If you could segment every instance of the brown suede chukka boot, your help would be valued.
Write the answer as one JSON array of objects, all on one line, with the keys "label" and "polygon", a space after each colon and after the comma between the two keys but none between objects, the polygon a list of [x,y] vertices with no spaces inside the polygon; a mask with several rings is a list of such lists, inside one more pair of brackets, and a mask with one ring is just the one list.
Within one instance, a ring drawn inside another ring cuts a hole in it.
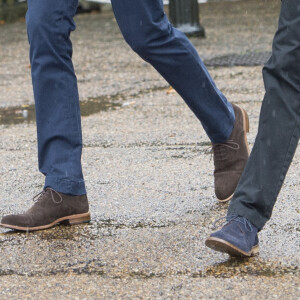
[{"label": "brown suede chukka boot", "polygon": [[247,137],[246,133],[249,132],[249,121],[247,113],[243,109],[236,105],[232,104],[235,112],[235,124],[231,135],[225,143],[213,144],[213,149],[215,169],[214,173],[215,187],[215,192],[216,196],[220,202],[227,202],[232,198],[240,178],[247,162],[250,152],[248,145]]},{"label": "brown suede chukka boot", "polygon": [[86,195],[76,196],[72,196],[57,192],[51,188],[47,188],[35,197],[35,203],[26,213],[15,215],[7,215],[2,218],[0,226],[17,230],[26,231],[31,231],[45,229],[52,227],[59,223],[63,223],[71,225],[90,221],[90,217],[88,200]]}]

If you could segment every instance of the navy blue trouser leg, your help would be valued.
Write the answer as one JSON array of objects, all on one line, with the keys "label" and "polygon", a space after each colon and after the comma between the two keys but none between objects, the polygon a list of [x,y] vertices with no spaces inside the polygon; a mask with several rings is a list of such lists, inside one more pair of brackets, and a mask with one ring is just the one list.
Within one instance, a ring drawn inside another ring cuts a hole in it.
[{"label": "navy blue trouser leg", "polygon": [[80,195],[86,193],[82,172],[81,163],[82,143],[80,113],[77,86],[77,82],[72,63],[72,45],[70,39],[70,32],[76,28],[73,19],[79,0],[28,0],[28,10],[26,15],[28,36],[30,45],[30,57],[35,100],[38,140],[38,149],[39,169],[46,176],[45,187],[51,187],[56,190],[67,194]]},{"label": "navy blue trouser leg", "polygon": [[262,229],[266,222],[270,219],[274,205],[297,147],[299,141],[300,131],[300,4],[299,0],[283,0],[281,10],[279,21],[279,27],[273,42],[272,56],[264,68],[263,73],[266,92],[262,106],[258,134],[250,158],[242,176],[229,208],[228,215],[236,214],[245,217],[253,223],[257,228]]},{"label": "navy blue trouser leg", "polygon": [[112,4],[117,21],[126,41],[143,59],[151,64],[173,87],[182,97],[201,122],[206,132],[213,143],[225,142],[231,134],[235,120],[233,109],[231,105],[224,96],[217,88],[200,58],[196,50],[184,34],[174,28],[169,22],[165,13],[164,13],[162,0],[112,0]]}]

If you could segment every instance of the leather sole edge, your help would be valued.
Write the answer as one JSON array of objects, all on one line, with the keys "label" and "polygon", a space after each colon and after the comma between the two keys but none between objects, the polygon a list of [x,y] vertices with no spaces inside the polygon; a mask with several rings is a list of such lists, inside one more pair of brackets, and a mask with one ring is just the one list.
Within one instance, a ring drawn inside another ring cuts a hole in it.
[{"label": "leather sole edge", "polygon": [[35,227],[26,227],[18,226],[7,224],[1,224],[0,222],[0,226],[5,227],[3,228],[8,228],[21,231],[26,231],[26,232],[30,231],[34,231],[46,229],[50,228],[60,223],[62,223],[72,225],[83,223],[87,223],[90,222],[91,218],[89,211],[88,213],[79,214],[63,217],[58,219],[54,221],[49,224],[44,225]]},{"label": "leather sole edge", "polygon": [[208,247],[216,251],[226,253],[232,256],[237,257],[248,257],[255,256],[259,254],[259,246],[257,245],[252,248],[250,252],[246,252],[242,250],[230,243],[226,241],[219,238],[211,237],[210,237],[206,239],[205,244]]}]

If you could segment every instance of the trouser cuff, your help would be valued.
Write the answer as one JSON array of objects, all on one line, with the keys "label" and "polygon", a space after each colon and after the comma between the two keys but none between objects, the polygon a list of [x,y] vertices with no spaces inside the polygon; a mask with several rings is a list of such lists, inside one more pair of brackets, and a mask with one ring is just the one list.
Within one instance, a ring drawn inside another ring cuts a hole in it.
[{"label": "trouser cuff", "polygon": [[257,210],[253,208],[249,208],[245,207],[242,203],[238,202],[239,203],[235,202],[234,205],[229,207],[228,211],[227,216],[233,215],[237,215],[243,217],[244,217],[251,222],[254,226],[258,228],[258,231],[262,230],[262,229],[266,223],[269,219],[266,217],[260,214]]},{"label": "trouser cuff", "polygon": [[86,190],[84,180],[73,180],[69,178],[56,178],[47,176],[45,181],[45,185],[44,188],[50,187],[56,191],[59,192],[70,195],[84,195],[86,194]]}]

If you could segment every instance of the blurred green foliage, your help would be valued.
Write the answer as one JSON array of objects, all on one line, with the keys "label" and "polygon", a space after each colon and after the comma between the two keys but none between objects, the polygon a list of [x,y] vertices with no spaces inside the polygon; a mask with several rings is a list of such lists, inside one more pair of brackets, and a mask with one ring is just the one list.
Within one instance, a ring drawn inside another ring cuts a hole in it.
[{"label": "blurred green foliage", "polygon": [[20,18],[24,17],[27,9],[27,6],[26,2],[20,2],[17,0],[0,0],[0,20],[2,23],[5,22],[12,22],[17,20]]}]

